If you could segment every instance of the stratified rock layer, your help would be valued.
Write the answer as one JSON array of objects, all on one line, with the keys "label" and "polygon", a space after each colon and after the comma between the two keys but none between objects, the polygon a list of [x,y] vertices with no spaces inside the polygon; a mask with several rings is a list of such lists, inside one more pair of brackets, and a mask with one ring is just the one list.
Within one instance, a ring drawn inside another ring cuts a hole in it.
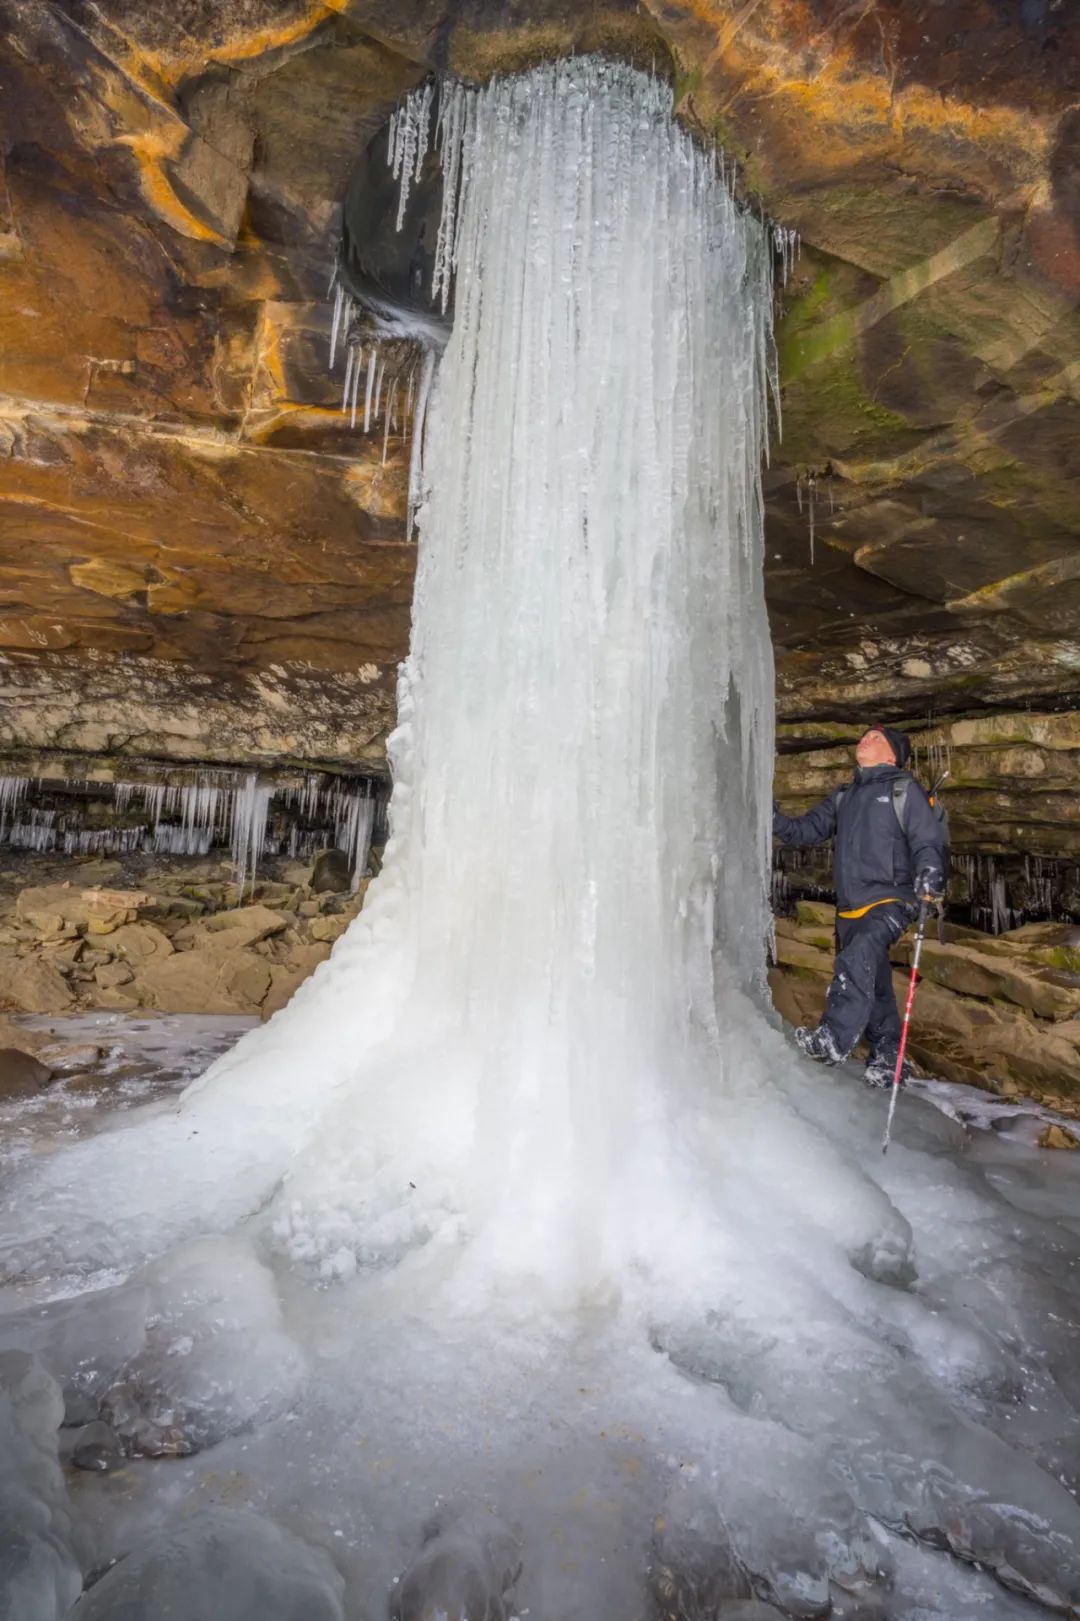
[{"label": "stratified rock layer", "polygon": [[[942,771],[948,771],[942,798],[948,808],[952,848],[959,852],[1025,853],[1080,860],[1080,713],[991,713],[912,730],[913,765],[928,787]],[[853,745],[863,727],[821,726],[831,745],[778,757],[775,782],[777,797],[791,814],[802,812],[852,775]],[[779,727],[780,749],[807,742],[805,728],[797,723]]]}]

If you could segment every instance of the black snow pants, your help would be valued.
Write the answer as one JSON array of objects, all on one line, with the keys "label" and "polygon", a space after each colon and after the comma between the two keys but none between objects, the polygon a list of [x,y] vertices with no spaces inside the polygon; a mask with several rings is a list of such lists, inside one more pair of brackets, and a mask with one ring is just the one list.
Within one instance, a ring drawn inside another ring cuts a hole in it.
[{"label": "black snow pants", "polygon": [[837,918],[836,926],[839,949],[828,995],[824,1020],[842,1053],[849,1054],[865,1032],[873,1054],[895,1059],[899,1047],[900,1019],[892,984],[889,951],[918,913],[916,908],[900,902],[877,905],[858,919]]}]

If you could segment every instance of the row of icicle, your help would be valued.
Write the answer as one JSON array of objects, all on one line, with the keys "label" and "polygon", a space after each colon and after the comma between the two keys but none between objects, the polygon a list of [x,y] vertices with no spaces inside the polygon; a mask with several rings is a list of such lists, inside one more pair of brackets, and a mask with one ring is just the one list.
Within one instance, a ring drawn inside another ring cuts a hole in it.
[{"label": "row of icicle", "polygon": [[[340,346],[346,355],[341,408],[355,430],[359,417],[364,435],[383,424],[382,462],[385,466],[391,434],[404,433],[411,416],[413,429],[409,484],[408,519],[410,533],[422,485],[422,448],[424,421],[437,357],[427,331],[417,327],[415,336],[423,352],[391,376],[377,337],[353,330],[353,318],[361,307],[346,286],[336,264],[329,285],[334,298],[328,364],[333,372]],[[387,161],[399,189],[396,228],[401,231],[413,185],[419,182],[431,142],[431,112],[437,104],[434,138],[435,150],[440,153],[444,194],[434,258],[431,295],[445,317],[457,266],[461,157],[472,101],[464,85],[449,78],[436,85],[431,80],[413,92],[390,118]],[[781,284],[785,286],[802,251],[799,233],[793,228],[774,224],[770,227],[773,250],[781,263]],[[717,147],[711,153],[719,177],[734,198],[738,170]],[[769,378],[779,426],[779,389],[776,375]],[[811,563],[813,559],[813,522],[811,493]]]},{"label": "row of icicle", "polygon": [[[27,777],[0,777],[0,845],[39,852],[57,851],[66,854],[126,854],[139,851],[180,855],[206,855],[214,844],[227,842],[239,886],[254,880],[261,860],[268,853],[267,824],[272,799],[295,811],[301,820],[334,825],[336,845],[348,855],[354,891],[366,867],[378,801],[370,785],[348,788],[323,788],[318,777],[309,774],[298,788],[276,788],[261,783],[253,771],[238,782],[205,781],[175,785],[132,783],[84,784],[112,792],[115,809],[124,814],[140,801],[147,820],[141,825],[121,828],[64,830],[57,827],[57,810],[26,807],[27,794],[41,782]],[[327,842],[320,828],[301,829],[294,824],[275,852],[302,859]]]}]

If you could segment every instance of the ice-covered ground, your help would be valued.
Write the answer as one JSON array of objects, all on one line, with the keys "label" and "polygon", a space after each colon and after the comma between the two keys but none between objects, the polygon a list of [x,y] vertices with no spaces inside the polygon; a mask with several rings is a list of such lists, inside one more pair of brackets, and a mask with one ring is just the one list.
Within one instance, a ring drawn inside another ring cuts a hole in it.
[{"label": "ice-covered ground", "polygon": [[42,1037],[55,1033],[57,1044],[65,1049],[63,1064],[54,1083],[35,1094],[8,1102],[0,1113],[0,1178],[25,1157],[93,1133],[116,1120],[116,1114],[175,1093],[197,1077],[259,1020],[243,1015],[164,1014],[134,1017],[120,1013],[95,1012],[75,1016],[21,1015],[16,1021]]},{"label": "ice-covered ground", "polygon": [[[978,1136],[917,1097],[904,1099],[890,1157],[880,1156],[883,1101],[850,1077],[809,1070],[766,1017],[764,961],[773,696],[761,573],[761,485],[771,314],[770,241],[734,201],[715,162],[672,123],[670,89],[628,68],[584,58],[443,98],[439,126],[449,187],[440,261],[456,272],[453,332],[433,377],[417,481],[420,549],[411,649],[399,689],[391,843],[363,911],[288,1007],[240,1041],[182,1094],[15,1164],[2,1190],[3,1333],[16,1358],[0,1367],[7,1617],[56,1621],[89,1576],[76,1621],[130,1621],[161,1610],[188,1621],[317,1621],[396,1614],[411,1621],[518,1615],[557,1621],[726,1616],[739,1601],[767,1600],[786,1615],[964,1621],[1080,1608],[1078,1260],[1073,1160]],[[57,1396],[42,1368],[64,1385],[83,1463],[117,1465],[65,1496],[56,1461]],[[421,98],[404,111],[403,175],[420,148]]]},{"label": "ice-covered ground", "polygon": [[[1046,1614],[990,1575],[1064,1605],[1071,1565],[1065,1505],[1080,1476],[1077,1231],[1080,1155],[1043,1151],[991,1129],[994,1099],[933,1082],[901,1100],[896,1140],[887,1161],[880,1154],[883,1096],[864,1089],[855,1070],[829,1075],[790,1057],[784,1089],[795,1108],[842,1142],[912,1223],[917,1274],[878,1284],[847,1268],[842,1333],[828,1281],[791,1266],[783,1278],[744,1278],[739,1320],[729,1286],[690,1323],[657,1322],[644,1334],[608,1302],[559,1318],[532,1317],[519,1302],[492,1302],[487,1313],[434,1320],[415,1302],[411,1345],[404,1349],[401,1292],[357,1279],[320,1287],[273,1251],[264,1228],[192,1243],[120,1285],[42,1306],[33,1287],[4,1293],[0,1346],[27,1350],[104,1412],[129,1453],[160,1448],[164,1456],[127,1459],[117,1473],[53,1478],[52,1538],[73,1548],[67,1587],[36,1569],[38,1609],[14,1583],[6,1613],[21,1620],[64,1614],[81,1574],[122,1561],[79,1611],[92,1619],[140,1617],[176,1583],[175,1615],[223,1618],[376,1616],[432,1537],[413,1584],[487,1592],[514,1577],[512,1613],[546,1616],[721,1615],[709,1597],[763,1593],[793,1615],[833,1613],[946,1621]],[[236,1039],[235,1020],[127,1021],[109,1020],[114,1057],[145,1067],[153,1115],[207,1052]],[[58,1111],[33,1117],[31,1152],[48,1153],[70,1130]],[[5,1452],[4,1488],[33,1479],[19,1450]],[[829,1164],[792,1167],[776,1144],[776,1175],[828,1176]],[[967,1129],[931,1103],[934,1096],[982,1125]],[[59,1417],[57,1405],[43,1417],[45,1463]],[[106,1090],[92,1106],[105,1126],[112,1099]]]}]

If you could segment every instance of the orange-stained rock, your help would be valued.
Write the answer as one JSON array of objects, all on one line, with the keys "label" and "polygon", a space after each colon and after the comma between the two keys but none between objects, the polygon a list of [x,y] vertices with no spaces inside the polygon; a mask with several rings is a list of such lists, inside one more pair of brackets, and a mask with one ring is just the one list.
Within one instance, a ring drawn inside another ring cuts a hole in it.
[{"label": "orange-stained rock", "polygon": [[[1075,701],[1080,613],[1080,473],[1075,452],[1080,340],[1080,114],[1077,110],[1080,12],[1075,5],[747,0],[535,0],[510,9],[466,0],[191,0],[118,0],[108,6],[10,5],[0,25],[0,687],[0,757],[34,747],[235,762],[278,759],[379,767],[393,714],[393,670],[406,648],[415,553],[405,529],[406,434],[353,431],[338,409],[341,374],[327,375],[327,289],[338,208],[355,161],[402,94],[438,65],[477,79],[565,51],[604,48],[673,73],[681,116],[737,159],[742,189],[803,236],[778,327],[785,431],[767,476],[766,586],[777,649],[779,713],[794,726],[871,718],[884,705],[906,716]],[[1001,819],[1041,827],[1014,798]]]}]

